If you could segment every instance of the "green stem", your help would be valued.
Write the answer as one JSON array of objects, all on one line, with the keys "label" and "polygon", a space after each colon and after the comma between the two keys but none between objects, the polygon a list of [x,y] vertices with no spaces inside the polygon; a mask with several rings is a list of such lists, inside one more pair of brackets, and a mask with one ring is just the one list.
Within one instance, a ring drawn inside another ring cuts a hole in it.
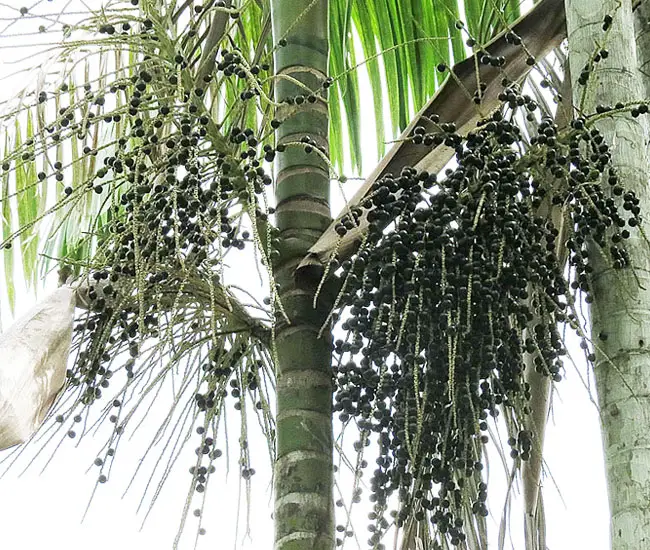
[{"label": "green stem", "polygon": [[[279,232],[281,255],[275,269],[280,298],[290,323],[280,319],[277,325],[277,458],[275,468],[275,550],[330,550],[334,549],[333,465],[332,458],[331,339],[329,335],[318,338],[319,330],[327,318],[329,303],[320,299],[316,310],[312,304],[318,281],[312,281],[298,285],[294,276],[297,265],[330,223],[328,164],[319,155],[306,153],[303,148],[291,146],[276,160],[276,219]],[[278,77],[275,92],[277,102],[305,93],[304,86],[316,92],[326,78],[328,55],[328,0],[273,0],[271,10],[274,44],[286,39],[287,45],[275,50],[275,66]],[[278,143],[296,142],[307,135],[328,153],[328,114],[326,105],[319,101],[313,103],[306,102],[286,119],[277,132]],[[299,82],[300,86],[283,76]]]}]

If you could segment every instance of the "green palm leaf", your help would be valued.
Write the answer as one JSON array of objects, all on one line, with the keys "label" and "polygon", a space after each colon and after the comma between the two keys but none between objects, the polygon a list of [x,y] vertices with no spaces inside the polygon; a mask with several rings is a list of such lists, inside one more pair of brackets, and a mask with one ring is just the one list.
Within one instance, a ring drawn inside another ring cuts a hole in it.
[{"label": "green palm leaf", "polygon": [[[378,0],[371,2],[350,2],[346,0],[332,0],[330,4],[330,70],[338,88],[333,94],[340,99],[331,103],[333,114],[330,136],[332,140],[332,161],[341,170],[339,122],[346,120],[348,133],[351,137],[358,134],[360,112],[354,91],[350,91],[349,85],[358,91],[358,84],[350,80],[349,73],[356,69],[353,61],[355,44],[353,37],[358,36],[369,77],[376,121],[376,138],[380,157],[383,153],[386,138],[382,107],[386,101],[390,115],[390,133],[394,136],[404,130],[413,116],[434,93],[441,81],[437,77],[435,69],[439,63],[450,66],[466,57],[464,41],[472,37],[479,45],[487,42],[520,15],[517,2],[465,2],[464,8],[470,22],[468,30],[458,24],[459,14],[457,2],[443,0],[432,3],[424,3],[417,0],[400,1],[390,0]],[[357,161],[360,153],[353,138],[349,144],[353,168],[358,172],[361,167]],[[392,91],[385,96],[385,89]]]}]

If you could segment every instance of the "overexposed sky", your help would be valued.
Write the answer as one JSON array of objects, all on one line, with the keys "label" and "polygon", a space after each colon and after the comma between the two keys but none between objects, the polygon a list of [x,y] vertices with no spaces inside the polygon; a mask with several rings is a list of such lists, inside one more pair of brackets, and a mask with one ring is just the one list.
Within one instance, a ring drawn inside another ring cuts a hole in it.
[{"label": "overexposed sky", "polygon": [[[171,399],[172,393],[170,388],[163,392],[147,416],[155,421],[145,422],[142,429],[122,443],[108,483],[98,486],[85,521],[80,523],[99,474],[93,463],[109,433],[106,427],[95,438],[87,437],[77,446],[76,440],[64,439],[48,467],[41,471],[56,445],[49,445],[33,465],[23,472],[38,445],[29,449],[0,480],[0,548],[8,550],[39,550],[43,548],[81,550],[170,548],[175,537],[191,478],[188,469],[195,462],[192,441],[176,465],[143,528],[146,505],[138,512],[140,497],[145,489],[150,468],[155,462],[155,449],[127,494],[123,494]],[[553,417],[546,435],[545,457],[552,476],[544,479],[544,493],[548,530],[548,546],[550,550],[608,549],[608,517],[598,416],[578,373],[568,364],[566,377],[556,388],[553,403]],[[272,548],[270,476],[263,441],[250,437],[257,475],[253,479],[253,506],[249,511],[239,485],[235,433],[234,454],[226,481],[219,483],[224,477],[214,476],[202,522],[207,532],[200,540],[198,548],[247,548],[265,550]],[[6,75],[30,62],[29,56],[34,50],[24,46],[28,41],[8,35],[33,30],[34,23],[24,20],[0,33],[1,66],[0,75]],[[363,170],[367,175],[376,164],[372,101],[361,101],[364,119]],[[522,549],[522,517],[515,501],[511,515],[513,539],[506,542],[506,548]],[[488,524],[496,541],[503,497],[491,486],[492,517]],[[0,32],[19,6],[11,0],[0,4]],[[193,548],[196,519],[190,514],[186,536],[180,546],[181,550]],[[28,6],[34,11],[56,13],[65,2],[37,2]],[[25,312],[35,300],[33,295],[19,288],[17,314]],[[24,80],[20,77],[0,83],[0,99]],[[503,476],[499,461],[494,452],[490,464],[490,476]],[[362,548],[367,548],[363,512],[357,526]],[[265,294],[255,274],[247,283],[261,295]],[[0,473],[14,455],[0,451]],[[3,302],[0,308],[5,328],[11,322]],[[352,179],[346,186],[346,196],[352,196],[357,183]],[[247,270],[241,268],[235,274],[243,286]],[[337,212],[343,204],[338,193],[333,208]],[[86,0],[87,5],[99,8],[100,0]],[[585,365],[580,364],[582,378],[588,378]],[[353,540],[346,543],[346,548],[357,547]],[[559,496],[554,481],[560,488],[563,500]],[[5,369],[8,358],[0,358]],[[247,535],[247,513],[251,530]],[[361,71],[366,96],[368,89]],[[10,62],[25,59],[15,65]]]}]

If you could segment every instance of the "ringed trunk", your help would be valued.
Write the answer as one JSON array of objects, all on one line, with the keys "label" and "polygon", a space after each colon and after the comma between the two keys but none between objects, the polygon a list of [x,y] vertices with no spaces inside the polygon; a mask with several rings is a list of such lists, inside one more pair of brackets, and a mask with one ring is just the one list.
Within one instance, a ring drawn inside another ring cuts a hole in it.
[{"label": "ringed trunk", "polygon": [[333,465],[331,343],[330,331],[326,329],[319,338],[320,329],[326,321],[331,303],[321,297],[314,308],[313,302],[318,280],[296,280],[295,273],[299,262],[331,222],[329,199],[329,166],[317,150],[307,153],[301,139],[306,136],[313,140],[324,156],[328,155],[328,111],[322,86],[327,76],[328,50],[328,0],[272,0],[271,9],[275,54],[275,99],[280,103],[297,96],[305,99],[278,108],[278,117],[283,121],[276,134],[278,143],[286,146],[286,150],[276,159],[276,219],[279,232],[279,258],[274,268],[283,313],[279,312],[276,333],[277,355],[277,450],[274,485],[275,550],[332,550],[334,546]]}]

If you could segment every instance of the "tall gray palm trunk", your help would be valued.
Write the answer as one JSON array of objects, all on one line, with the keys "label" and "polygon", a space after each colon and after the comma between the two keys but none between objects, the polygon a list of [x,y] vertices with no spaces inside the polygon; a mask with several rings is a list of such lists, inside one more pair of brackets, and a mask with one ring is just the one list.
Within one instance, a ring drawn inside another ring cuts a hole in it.
[{"label": "tall gray palm trunk", "polygon": [[[636,550],[650,546],[650,390],[650,245],[641,232],[634,231],[627,243],[631,267],[614,271],[595,245],[589,251],[594,270],[591,282],[594,300],[591,309],[593,339],[597,357],[595,372],[602,425],[611,514],[612,550]],[[627,104],[644,98],[638,73],[631,0],[568,0],[566,4],[570,67],[573,78],[573,104],[585,113],[594,113],[597,105]],[[641,215],[647,217],[647,205],[649,200],[645,126],[642,117],[633,118],[629,113],[601,117],[596,125],[610,143],[614,166],[623,185],[635,192],[645,210]],[[585,90],[576,80],[602,47],[610,54],[594,66]],[[642,224],[646,235],[650,235],[648,222]]]},{"label": "tall gray palm trunk", "polygon": [[[298,280],[295,275],[296,266],[330,223],[329,189],[329,168],[317,151],[307,153],[299,141],[308,135],[326,155],[328,150],[328,109],[322,93],[328,66],[328,0],[272,0],[273,42],[279,46],[275,53],[276,101],[281,102],[300,96],[306,99],[281,107],[279,116],[284,119],[277,133],[277,143],[287,145],[286,151],[278,158],[276,168],[276,219],[279,232],[279,260],[274,267],[283,311],[276,332],[278,363],[277,382],[277,459],[275,467],[275,550],[332,550],[334,543],[332,432],[332,414],[331,339],[328,329],[319,337],[320,330],[327,317],[328,303],[322,298],[314,309],[313,300],[318,280]],[[308,98],[311,89],[318,99]]]}]

